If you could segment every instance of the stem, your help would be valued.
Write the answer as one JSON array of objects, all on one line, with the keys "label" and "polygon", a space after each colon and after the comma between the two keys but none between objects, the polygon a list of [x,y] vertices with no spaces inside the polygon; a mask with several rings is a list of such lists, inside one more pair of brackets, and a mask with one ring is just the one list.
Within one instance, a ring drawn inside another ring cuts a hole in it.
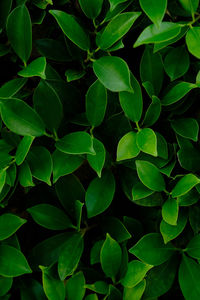
[{"label": "stem", "polygon": [[139,122],[135,122],[136,126],[138,131],[141,131],[141,129],[138,123]]},{"label": "stem", "polygon": [[59,139],[57,133],[55,129],[53,129],[53,132],[55,141],[58,141]]}]

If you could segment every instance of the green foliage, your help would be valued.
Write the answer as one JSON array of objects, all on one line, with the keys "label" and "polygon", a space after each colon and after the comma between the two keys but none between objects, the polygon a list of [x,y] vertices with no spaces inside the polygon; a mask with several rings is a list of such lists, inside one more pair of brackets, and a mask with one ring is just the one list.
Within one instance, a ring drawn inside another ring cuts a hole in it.
[{"label": "green foliage", "polygon": [[199,131],[200,114],[199,105],[200,71],[200,0],[0,0],[0,59],[2,64],[0,82],[0,299],[43,300],[152,300],[177,299],[200,300],[200,205],[200,154]]}]

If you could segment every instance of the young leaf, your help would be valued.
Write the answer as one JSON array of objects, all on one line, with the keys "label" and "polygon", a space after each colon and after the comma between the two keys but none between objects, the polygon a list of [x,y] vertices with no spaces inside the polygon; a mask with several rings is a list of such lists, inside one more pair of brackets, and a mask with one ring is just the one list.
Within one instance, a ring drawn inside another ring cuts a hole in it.
[{"label": "young leaf", "polygon": [[180,119],[179,119],[171,121],[171,125],[174,131],[181,136],[192,140],[196,142],[198,139],[199,129],[199,125],[196,119],[190,118],[182,118]]},{"label": "young leaf", "polygon": [[8,38],[13,48],[16,53],[24,63],[25,65],[26,63],[30,57],[32,49],[32,27],[31,20],[28,9],[25,5],[21,5],[19,6],[18,6],[13,10],[12,11],[8,17],[7,24],[7,32]]},{"label": "young leaf", "polygon": [[105,211],[110,205],[113,199],[115,191],[115,180],[113,174],[109,171],[107,171],[103,173],[101,178],[96,178],[92,181],[91,182],[86,192],[86,199],[85,197],[87,212],[88,218],[94,217],[95,216]]},{"label": "young leaf", "polygon": [[27,162],[28,161],[24,161],[22,165],[20,166],[19,171],[19,180],[20,184],[24,187],[27,187],[34,186],[34,184],[32,180],[32,176],[30,168]]},{"label": "young leaf", "polygon": [[58,24],[66,36],[74,43],[83,50],[89,50],[90,46],[90,40],[88,35],[85,31],[79,24],[75,17],[62,11],[56,10],[49,10],[50,14],[55,18]]},{"label": "young leaf", "polygon": [[95,152],[93,146],[93,140],[91,136],[87,133],[83,131],[78,131],[69,134],[65,136],[57,142],[56,143],[56,147],[58,150],[67,154],[74,154],[72,155],[79,154],[90,154],[95,155]]},{"label": "young leaf", "polygon": [[27,136],[25,135],[32,136],[42,136],[45,132],[44,124],[43,123],[38,114],[28,105],[23,101],[15,98],[10,98],[8,99],[1,99],[0,102],[0,106],[1,116],[3,121],[8,128],[9,129],[13,132],[20,135]]},{"label": "young leaf", "polygon": [[132,247],[129,251],[132,255],[133,254],[147,264],[156,266],[161,264],[168,260],[171,256],[172,255],[174,250],[173,246],[169,244],[167,245],[164,244],[163,240],[161,235],[157,233],[151,233],[142,237],[137,243],[137,244]]},{"label": "young leaf", "polygon": [[137,260],[132,260],[128,265],[128,269],[125,276],[121,281],[122,285],[125,287],[130,288],[134,287],[143,280],[146,274],[153,266],[149,265]]},{"label": "young leaf", "polygon": [[140,0],[140,5],[143,10],[146,14],[157,27],[159,27],[165,14],[165,13],[167,6],[167,0],[158,0],[160,1],[154,0]]},{"label": "young leaf", "polygon": [[30,136],[24,136],[20,142],[17,148],[16,155],[15,154],[16,163],[18,166],[22,164],[24,161],[27,155],[34,140],[34,137]]},{"label": "young leaf", "polygon": [[13,247],[6,245],[0,245],[0,275],[2,276],[11,277],[15,277],[20,276],[24,274],[32,273],[32,272],[25,257],[22,253],[22,252]]},{"label": "young leaf", "polygon": [[104,118],[105,113],[107,104],[107,92],[105,88],[98,79],[90,87],[87,92],[86,97],[86,115],[89,122],[91,126],[95,127],[99,126],[102,122]]},{"label": "young leaf", "polygon": [[4,213],[4,214],[0,216],[0,240],[4,240],[6,239],[15,233],[22,225],[26,223],[26,220],[19,217],[13,214],[8,213]]},{"label": "young leaf", "polygon": [[18,76],[19,75],[23,77],[31,77],[38,76],[42,78],[42,79],[46,79],[45,71],[46,69],[46,58],[44,57],[39,57],[33,61],[26,67],[22,70],[18,72]]},{"label": "young leaf", "polygon": [[141,12],[128,12],[120,14],[111,20],[100,35],[101,36],[97,36],[97,43],[98,47],[104,50],[108,49],[109,48],[119,40],[129,31],[136,19],[140,16]]},{"label": "young leaf", "polygon": [[155,43],[159,43],[170,40],[171,39],[178,35],[180,32],[181,28],[179,24],[170,22],[162,22],[160,26],[158,27],[154,24],[150,25],[144,29],[144,30],[140,35],[136,41],[134,45],[134,47],[137,47],[144,44]]},{"label": "young leaf", "polygon": [[[57,93],[51,85],[45,81],[41,80],[39,84],[35,90],[34,91],[33,100],[35,109],[42,119],[46,125],[49,130],[53,132],[55,130],[57,130],[61,122],[63,115],[63,109],[61,101]],[[48,106],[48,111],[47,109]]]},{"label": "young leaf", "polygon": [[70,220],[66,214],[63,211],[56,207],[52,205],[48,204],[39,204],[37,205],[27,209],[28,213],[29,212],[36,223],[48,229],[55,230],[63,230],[68,228],[72,228],[73,226]]},{"label": "young leaf", "polygon": [[87,159],[89,164],[97,174],[100,178],[101,176],[102,170],[104,166],[106,155],[106,151],[102,142],[101,142],[95,138],[94,137],[93,143],[94,151],[97,153],[94,155],[87,154]]},{"label": "young leaf", "polygon": [[124,60],[118,57],[104,56],[96,60],[93,64],[93,69],[95,74],[101,83],[108,89],[114,92],[128,91],[132,93],[132,89],[130,81],[130,72],[128,66]]},{"label": "young leaf", "polygon": [[193,174],[187,174],[181,178],[173,189],[172,192],[172,198],[179,197],[185,194],[198,184],[200,183],[200,179],[196,176]]},{"label": "young leaf", "polygon": [[136,157],[139,154],[140,150],[137,145],[136,140],[137,134],[133,131],[131,131],[124,135],[120,140],[117,147],[117,161],[119,161],[129,159]]},{"label": "young leaf", "polygon": [[169,197],[165,202],[162,207],[162,214],[163,220],[167,223],[171,225],[177,225],[177,223],[179,208],[178,201],[175,199]]},{"label": "young leaf", "polygon": [[140,179],[143,184],[150,189],[156,191],[161,191],[165,190],[165,183],[162,175],[156,166],[151,163],[147,161],[137,160],[136,163],[137,172]]},{"label": "young leaf", "polygon": [[200,287],[198,283],[199,282],[200,272],[200,265],[197,263],[192,259],[187,257],[188,256],[183,255],[183,256],[179,270],[179,282],[181,290],[185,299],[188,300],[198,300],[200,296]]},{"label": "young leaf", "polygon": [[62,250],[59,257],[58,264],[58,271],[60,279],[63,280],[69,275],[71,275],[74,271],[76,269],[81,257],[83,250],[84,247],[83,240],[82,236],[78,233],[72,233],[70,237],[67,239],[66,243],[62,249]]},{"label": "young leaf", "polygon": [[138,147],[138,149],[145,153],[155,156],[158,156],[157,147],[157,138],[155,133],[152,129],[148,128],[144,128],[137,133],[136,138],[136,143]]},{"label": "young leaf", "polygon": [[117,274],[118,273],[121,262],[122,253],[121,249],[119,245],[115,240],[111,238],[109,234],[107,234],[106,237],[106,239],[101,249],[100,256],[101,265],[103,270],[107,277],[109,277],[113,279]]},{"label": "young leaf", "polygon": [[127,92],[120,92],[119,95],[120,104],[125,114],[131,121],[135,122],[139,122],[142,114],[143,106],[143,101],[141,88],[139,83],[132,73],[131,74],[131,85],[134,92],[135,93]]},{"label": "young leaf", "polygon": [[200,42],[200,27],[191,27],[187,33],[186,36],[186,44],[190,53],[194,56],[199,59],[200,57],[200,52],[199,48]]},{"label": "young leaf", "polygon": [[29,163],[32,175],[39,180],[46,182],[49,185],[51,185],[51,180],[50,180],[53,167],[52,159],[50,153],[45,147],[41,146],[36,146],[32,148],[27,157],[28,163]]},{"label": "young leaf", "polygon": [[98,0],[94,2],[93,0],[79,0],[79,4],[80,4],[82,10],[87,17],[94,20],[100,13],[102,8],[103,2],[103,0]]}]

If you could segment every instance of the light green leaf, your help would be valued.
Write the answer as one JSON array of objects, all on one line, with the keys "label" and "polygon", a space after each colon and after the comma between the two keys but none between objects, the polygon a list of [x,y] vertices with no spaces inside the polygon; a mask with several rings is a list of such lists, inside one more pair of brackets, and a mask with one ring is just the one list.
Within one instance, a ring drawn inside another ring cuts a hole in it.
[{"label": "light green leaf", "polygon": [[169,197],[165,202],[162,207],[162,214],[163,220],[167,223],[171,225],[177,225],[177,223],[179,208],[178,201],[175,199]]},{"label": "light green leaf", "polygon": [[140,35],[134,45],[134,47],[137,47],[144,44],[155,43],[159,43],[170,40],[179,34],[181,30],[181,28],[179,24],[170,22],[162,22],[160,26],[158,27],[154,24],[150,25],[144,29],[144,30]]},{"label": "light green leaf", "polygon": [[66,286],[66,298],[69,300],[82,300],[85,294],[85,289],[86,291],[85,284],[85,279],[83,273],[84,272],[79,272],[75,274],[67,281]]},{"label": "light green leaf", "polygon": [[125,91],[133,92],[132,89],[130,81],[130,72],[128,66],[124,60],[118,57],[104,56],[96,60],[93,64],[93,69],[95,74],[101,83],[108,89],[114,92],[118,92]]},{"label": "light green leaf", "polygon": [[151,233],[142,237],[137,243],[137,244],[132,247],[129,251],[132,255],[133,254],[147,264],[156,266],[161,264],[168,260],[171,256],[172,255],[174,250],[173,246],[169,244],[167,245],[164,244],[162,237],[159,233]]},{"label": "light green leaf", "polygon": [[159,98],[155,96],[152,97],[152,102],[149,106],[145,114],[145,116],[143,122],[147,127],[149,127],[156,123],[160,116],[161,110],[161,103]]},{"label": "light green leaf", "polygon": [[60,209],[52,205],[48,204],[39,204],[37,205],[27,209],[28,213],[29,212],[36,223],[48,229],[55,230],[63,230],[69,228],[73,228],[73,226],[70,220],[66,214]]},{"label": "light green leaf", "polygon": [[186,42],[189,52],[193,55],[198,58],[200,58],[200,27],[193,27],[187,32],[186,37]]},{"label": "light green leaf", "polygon": [[138,285],[137,285],[132,288],[124,288],[123,299],[124,300],[141,300],[143,294],[145,290],[146,284],[146,280],[141,281]]},{"label": "light green leaf", "polygon": [[97,153],[94,155],[87,154],[87,159],[89,164],[97,174],[100,178],[101,176],[102,170],[104,166],[106,155],[106,151],[104,146],[102,142],[101,142],[95,138],[94,137],[93,143],[94,151]]},{"label": "light green leaf", "polygon": [[118,243],[113,239],[111,237],[108,233],[106,236],[106,239],[101,249],[100,256],[101,265],[103,270],[107,277],[109,277],[113,279],[117,274],[118,273],[121,262],[122,252],[120,247]]},{"label": "light green leaf", "polygon": [[95,152],[93,146],[93,140],[91,136],[87,133],[83,131],[78,131],[69,134],[65,136],[57,142],[56,143],[56,147],[58,150],[67,154],[74,154],[72,155],[79,154],[90,154],[95,155]]},{"label": "light green leaf", "polygon": [[[34,91],[33,100],[35,109],[42,119],[49,130],[52,131],[57,130],[61,122],[63,115],[63,109],[61,101],[57,93],[51,85],[45,81],[41,80],[39,84]],[[47,109],[48,106],[48,111]]]},{"label": "light green leaf", "polygon": [[140,182],[137,182],[137,183],[133,185],[132,192],[133,199],[134,201],[138,200],[143,199],[153,194],[153,191],[150,189],[149,189],[144,185]]},{"label": "light green leaf", "polygon": [[134,287],[141,282],[144,278],[146,274],[153,266],[149,265],[137,260],[132,260],[132,261],[128,263],[128,269],[125,275],[125,277],[121,280],[121,284],[125,287],[130,288]]},{"label": "light green leaf", "polygon": [[74,43],[83,50],[89,50],[90,46],[90,41],[89,36],[78,22],[74,16],[58,10],[49,10],[50,14],[55,18],[58,24],[66,36]]},{"label": "light green leaf", "polygon": [[143,152],[154,156],[158,156],[157,147],[157,138],[155,133],[152,129],[148,128],[145,128],[141,130],[137,133],[136,139],[136,143],[139,149]]},{"label": "light green leaf", "polygon": [[16,163],[18,166],[22,164],[24,161],[27,155],[34,140],[34,137],[30,136],[27,136],[23,137],[19,144],[17,148],[16,155],[15,154]]},{"label": "light green leaf", "polygon": [[32,272],[25,257],[22,253],[22,252],[13,247],[6,245],[0,245],[0,275],[7,277],[15,277],[20,276],[24,274],[32,273]]},{"label": "light green leaf", "polygon": [[172,196],[173,198],[182,196],[183,195],[190,191],[190,190],[198,184],[200,183],[200,179],[195,175],[191,173],[192,174],[188,174],[182,177],[175,186],[172,191]]},{"label": "light green leaf", "polygon": [[197,141],[198,139],[199,129],[199,125],[196,119],[190,118],[182,118],[180,119],[179,119],[171,121],[171,125],[174,131],[178,134],[185,138],[192,139],[190,140]]},{"label": "light green leaf", "polygon": [[113,199],[115,191],[115,180],[113,175],[110,171],[106,171],[102,174],[102,178],[96,178],[90,182],[90,184],[86,192],[86,199],[85,197],[87,212],[88,218],[94,217],[94,216],[98,215],[106,210],[110,205]]},{"label": "light green leaf", "polygon": [[62,250],[59,257],[58,264],[58,272],[61,280],[64,280],[67,276],[72,274],[75,270],[77,267],[81,257],[84,247],[83,240],[82,236],[78,233],[72,233],[71,237],[67,239],[66,243],[62,249]]},{"label": "light green leaf", "polygon": [[142,114],[143,106],[143,101],[141,88],[139,83],[132,73],[131,74],[131,85],[134,92],[135,93],[129,92],[120,92],[119,95],[120,104],[125,114],[131,121],[135,122],[139,122]]},{"label": "light green leaf", "polygon": [[35,146],[34,148],[33,146],[27,157],[28,163],[29,163],[32,175],[39,180],[46,182],[49,185],[51,185],[51,180],[50,180],[53,167],[52,159],[50,153],[45,147],[41,146]]},{"label": "light green leaf", "polygon": [[82,10],[87,17],[91,19],[95,19],[100,13],[102,8],[103,2],[103,0],[95,0],[97,1],[89,0],[79,0],[79,4],[80,4]]},{"label": "light green leaf", "polygon": [[4,213],[4,214],[0,216],[0,240],[2,240],[6,239],[15,233],[22,225],[26,223],[26,220],[19,217],[13,214],[8,213]]},{"label": "light green leaf", "polygon": [[42,79],[46,79],[45,71],[46,69],[46,58],[44,57],[39,57],[33,61],[26,67],[22,70],[18,72],[18,76],[19,75],[23,77],[31,77],[38,76],[42,78]]},{"label": "light green leaf", "polygon": [[165,12],[167,8],[167,0],[140,0],[140,5],[143,10],[153,23],[159,27],[165,14]]},{"label": "light green leaf", "polygon": [[1,170],[0,173],[0,193],[1,193],[6,182],[6,170]]},{"label": "light green leaf", "polygon": [[24,161],[22,165],[20,166],[19,171],[19,178],[18,176],[20,184],[24,187],[27,187],[34,186],[34,184],[32,180],[32,176],[30,168],[27,162],[28,161]]},{"label": "light green leaf", "polygon": [[44,125],[38,114],[28,105],[23,101],[15,98],[11,98],[7,99],[0,99],[0,104],[1,116],[3,121],[8,128],[9,129],[15,133],[20,135],[27,136],[25,135],[32,136],[41,136],[44,134],[45,130]]},{"label": "light green leaf", "polygon": [[133,131],[131,131],[124,135],[120,140],[117,147],[117,161],[119,161],[129,159],[136,157],[139,154],[140,150],[136,142],[136,138],[137,134]]},{"label": "light green leaf", "polygon": [[21,5],[19,6],[18,6],[13,10],[12,11],[8,17],[7,22],[7,32],[8,38],[13,48],[16,53],[24,63],[25,65],[26,63],[30,57],[32,49],[32,27],[31,20],[28,9],[25,5]]},{"label": "light green leaf", "polygon": [[86,115],[89,122],[91,126],[95,127],[99,126],[102,122],[103,121],[106,110],[107,102],[107,92],[105,88],[98,79],[90,87],[87,92],[86,97]]},{"label": "light green leaf", "polygon": [[109,48],[119,40],[129,31],[133,24],[140,15],[142,13],[138,12],[127,12],[118,15],[110,21],[103,31],[103,32],[98,35],[97,38],[97,43],[98,47],[104,50],[108,49]]}]

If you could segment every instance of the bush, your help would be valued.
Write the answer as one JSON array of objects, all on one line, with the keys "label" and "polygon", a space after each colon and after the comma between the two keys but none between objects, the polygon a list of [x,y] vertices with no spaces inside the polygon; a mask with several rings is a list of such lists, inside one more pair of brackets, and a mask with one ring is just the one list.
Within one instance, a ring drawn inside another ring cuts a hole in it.
[{"label": "bush", "polygon": [[177,299],[200,300],[200,215],[199,196],[200,190],[199,103],[200,71],[200,19],[199,0],[121,0],[1,0],[0,5],[1,42],[0,46],[1,66],[0,110],[0,206],[0,299],[43,300],[98,300],[135,300]]}]

